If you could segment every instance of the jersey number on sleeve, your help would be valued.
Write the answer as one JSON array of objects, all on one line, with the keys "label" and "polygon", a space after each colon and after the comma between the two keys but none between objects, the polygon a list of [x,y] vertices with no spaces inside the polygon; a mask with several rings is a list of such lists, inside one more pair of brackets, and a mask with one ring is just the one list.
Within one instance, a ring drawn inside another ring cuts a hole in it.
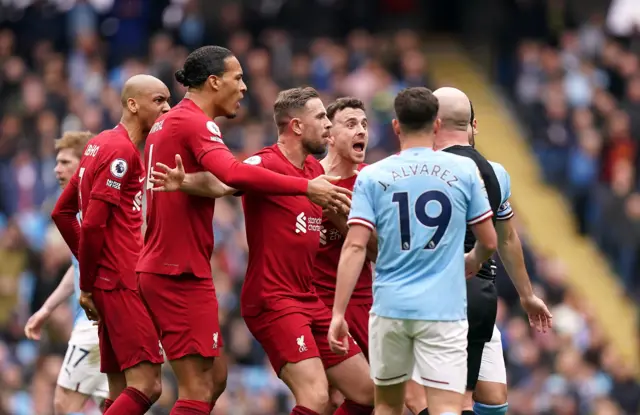
[{"label": "jersey number on sleeve", "polygon": [[[422,193],[417,199],[413,208],[417,221],[425,227],[436,228],[436,230],[432,237],[423,248],[430,250],[437,248],[440,241],[445,233],[452,215],[452,204],[448,197],[440,191],[433,190]],[[400,225],[401,247],[402,250],[411,250],[411,215],[409,203],[409,196],[407,192],[398,192],[393,194],[392,201],[398,204],[399,221]],[[435,216],[430,216],[427,212],[427,205],[431,202],[437,203],[440,208],[440,212]]]}]

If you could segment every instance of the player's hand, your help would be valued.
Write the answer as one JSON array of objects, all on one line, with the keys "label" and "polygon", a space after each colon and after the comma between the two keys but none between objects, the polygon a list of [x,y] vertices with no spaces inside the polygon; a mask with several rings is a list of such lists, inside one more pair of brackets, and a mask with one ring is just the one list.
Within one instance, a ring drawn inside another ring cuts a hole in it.
[{"label": "player's hand", "polygon": [[342,355],[348,353],[349,347],[349,338],[348,325],[343,315],[334,314],[332,318],[328,334],[328,341],[331,349],[334,353]]},{"label": "player's hand", "polygon": [[79,302],[80,305],[84,310],[88,319],[95,322],[100,322],[100,316],[92,298],[92,294],[87,292],[81,291]]},{"label": "player's hand", "polygon": [[467,279],[471,278],[476,275],[482,266],[482,262],[478,261],[475,254],[475,250],[473,250],[465,255],[465,276]]},{"label": "player's hand", "polygon": [[522,306],[528,316],[530,326],[540,332],[546,333],[548,329],[552,329],[552,315],[544,302],[538,297],[533,294],[527,297],[521,297],[520,300]]},{"label": "player's hand", "polygon": [[41,308],[29,318],[25,326],[24,331],[25,335],[28,339],[35,340],[40,340],[41,336],[41,331],[44,324],[47,321],[51,314],[48,310],[45,310]]},{"label": "player's hand", "polygon": [[179,190],[184,180],[186,175],[182,161],[181,156],[177,153],[175,156],[176,167],[172,169],[160,162],[156,163],[156,168],[160,170],[153,169],[149,181],[154,184],[154,186],[151,191],[170,192]]},{"label": "player's hand", "polygon": [[340,180],[340,177],[333,176],[321,175],[308,182],[307,197],[313,202],[325,208],[331,209],[335,211],[348,211],[351,205],[350,197],[352,193],[347,189],[334,185],[331,183]]}]

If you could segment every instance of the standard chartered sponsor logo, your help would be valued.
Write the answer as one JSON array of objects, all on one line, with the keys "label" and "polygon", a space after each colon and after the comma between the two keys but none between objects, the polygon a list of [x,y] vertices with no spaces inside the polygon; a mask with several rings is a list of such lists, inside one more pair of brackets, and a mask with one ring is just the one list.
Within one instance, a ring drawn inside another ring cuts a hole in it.
[{"label": "standard chartered sponsor logo", "polygon": [[309,231],[314,231],[319,233],[322,228],[322,217],[307,217],[304,212],[301,212],[296,218],[295,230],[296,234],[305,234]]}]

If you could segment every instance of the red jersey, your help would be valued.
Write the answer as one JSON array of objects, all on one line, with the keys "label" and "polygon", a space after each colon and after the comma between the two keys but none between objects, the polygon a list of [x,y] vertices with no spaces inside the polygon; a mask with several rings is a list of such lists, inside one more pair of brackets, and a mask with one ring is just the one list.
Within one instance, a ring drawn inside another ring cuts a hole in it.
[{"label": "red jersey", "polygon": [[[147,227],[144,245],[136,271],[140,272],[169,275],[192,274],[200,278],[212,278],[210,260],[214,247],[213,220],[215,201],[209,198],[190,195],[180,191],[162,193],[150,191],[153,186],[149,181],[147,188]],[[158,119],[152,128],[146,142],[145,153],[145,164],[150,173],[158,161],[170,166],[175,165],[175,155],[180,153],[186,173],[205,171],[199,162],[209,151],[221,149],[228,150],[222,139],[221,133],[217,125],[192,101],[185,98],[176,106]]]},{"label": "red jersey", "polygon": [[97,199],[113,205],[104,232],[104,244],[98,261],[94,287],[107,290],[118,288],[137,290],[137,280],[135,269],[142,244],[142,192],[145,173],[139,151],[130,139],[124,126],[120,124],[113,129],[105,131],[90,140],[82,157],[78,169],[69,184],[78,188],[78,202],[81,218],[86,215],[89,199]]},{"label": "red jersey", "polygon": [[[277,196],[250,192],[243,196],[246,232],[249,250],[248,266],[241,294],[241,308],[243,316],[255,316],[263,310],[278,310],[292,306],[307,308],[313,308],[323,305],[318,299],[312,284],[313,264],[319,244],[322,214],[322,208],[303,196]],[[259,166],[283,174],[305,178],[310,180],[325,173],[322,166],[313,156],[308,156],[302,169],[295,166],[287,159],[277,146],[273,145],[262,150],[246,160],[245,163]]]},{"label": "red jersey", "polygon": [[[322,299],[325,304],[333,304],[336,286],[337,270],[342,248],[344,241],[344,237],[330,220],[323,216],[322,225],[322,229],[320,239],[320,246],[314,264],[314,284],[317,293]],[[372,271],[371,262],[366,259],[362,270],[350,301],[350,304],[372,304]],[[335,183],[338,186],[351,190],[353,189],[357,176],[355,175]],[[358,166],[358,172],[367,165],[363,163]]]}]

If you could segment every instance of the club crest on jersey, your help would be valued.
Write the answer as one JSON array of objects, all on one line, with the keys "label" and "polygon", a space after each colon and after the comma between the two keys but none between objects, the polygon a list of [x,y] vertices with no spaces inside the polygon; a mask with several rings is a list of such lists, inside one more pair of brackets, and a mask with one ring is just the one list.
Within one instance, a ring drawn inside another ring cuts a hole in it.
[{"label": "club crest on jersey", "polygon": [[128,164],[127,163],[124,159],[118,158],[113,161],[110,166],[110,170],[111,174],[117,178],[123,178],[126,173],[128,168]]},{"label": "club crest on jersey", "polygon": [[246,159],[245,159],[243,163],[251,165],[259,165],[261,162],[261,157],[256,155],[254,156],[252,156]]},{"label": "club crest on jersey", "polygon": [[212,135],[210,138],[213,142],[214,141],[224,144],[222,138],[221,132],[218,126],[213,121],[209,121],[206,123],[206,127],[208,130]]}]

